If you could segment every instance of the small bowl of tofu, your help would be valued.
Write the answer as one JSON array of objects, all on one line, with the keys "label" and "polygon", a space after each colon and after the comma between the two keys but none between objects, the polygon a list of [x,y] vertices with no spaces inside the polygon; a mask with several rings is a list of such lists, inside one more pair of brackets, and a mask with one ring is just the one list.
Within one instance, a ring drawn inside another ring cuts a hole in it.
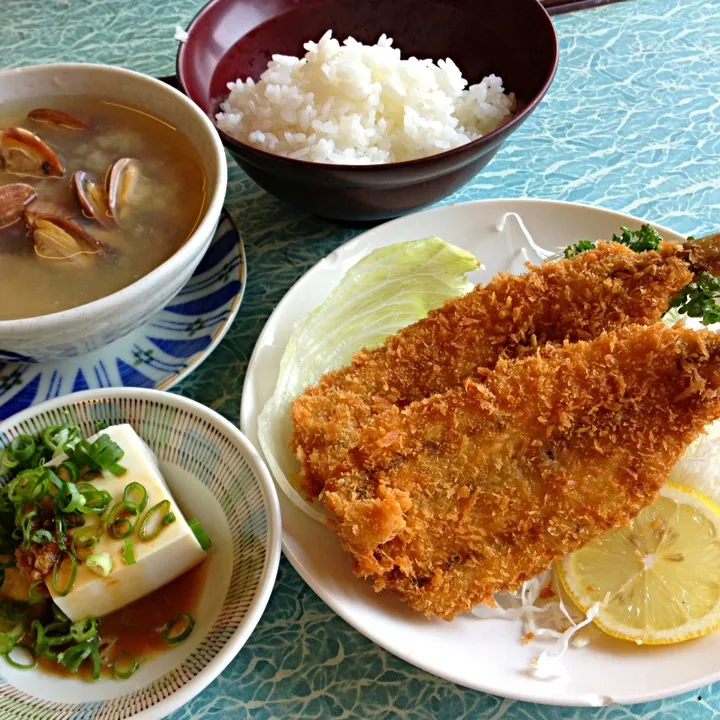
[{"label": "small bowl of tofu", "polygon": [[8,682],[0,684],[4,720],[39,716],[65,717],[162,718],[186,704],[216,677],[241,649],[263,613],[273,587],[280,557],[281,523],[277,494],[265,464],[243,433],[217,413],[189,399],[169,393],[135,388],[109,388],[72,394],[37,405],[0,424],[0,674]]}]

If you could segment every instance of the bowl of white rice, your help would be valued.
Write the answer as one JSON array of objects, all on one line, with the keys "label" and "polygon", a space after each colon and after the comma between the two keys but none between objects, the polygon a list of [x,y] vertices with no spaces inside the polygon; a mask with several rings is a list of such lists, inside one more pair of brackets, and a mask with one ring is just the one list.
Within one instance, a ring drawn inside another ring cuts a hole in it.
[{"label": "bowl of white rice", "polygon": [[380,220],[403,214],[440,200],[466,183],[490,161],[507,137],[534,111],[552,81],[557,63],[557,41],[551,21],[537,0],[382,0],[277,0],[259,5],[251,0],[212,0],[191,23],[178,53],[178,76],[185,92],[213,119],[225,145],[243,170],[259,185],[278,198],[324,217],[351,222]]}]

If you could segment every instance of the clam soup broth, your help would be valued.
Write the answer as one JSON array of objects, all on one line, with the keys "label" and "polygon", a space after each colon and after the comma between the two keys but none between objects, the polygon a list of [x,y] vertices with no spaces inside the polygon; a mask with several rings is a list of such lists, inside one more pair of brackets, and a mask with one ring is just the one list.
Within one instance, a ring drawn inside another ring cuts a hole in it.
[{"label": "clam soup broth", "polygon": [[64,97],[19,104],[0,103],[0,265],[2,272],[0,287],[0,320],[26,318],[62,311],[102,298],[136,281],[168,259],[192,234],[202,215],[206,200],[206,181],[199,155],[185,135],[168,123],[136,109],[89,97]]}]

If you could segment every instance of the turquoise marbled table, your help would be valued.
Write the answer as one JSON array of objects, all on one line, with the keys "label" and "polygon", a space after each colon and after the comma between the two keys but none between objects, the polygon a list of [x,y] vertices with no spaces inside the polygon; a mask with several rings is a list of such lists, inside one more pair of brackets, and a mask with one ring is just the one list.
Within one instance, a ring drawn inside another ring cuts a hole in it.
[{"label": "turquoise marbled table", "polygon": [[[672,227],[683,234],[704,234],[720,227],[720,0],[632,0],[555,18],[561,49],[559,74],[540,108],[507,144],[485,172],[447,201],[456,202],[482,198],[533,197],[584,202],[632,213]],[[220,678],[172,719],[306,718],[504,718],[707,718],[720,714],[720,687],[710,687],[670,700],[626,708],[581,709],[551,708],[504,700],[455,686],[410,666],[377,647],[334,615],[283,559],[275,590],[263,619],[244,648]],[[210,359],[175,390],[203,402],[237,423],[244,372],[256,339],[270,312],[295,280],[327,253],[356,234],[288,207],[262,191],[231,162],[227,205],[244,235],[249,274],[246,296],[233,327]],[[173,72],[177,43],[172,39],[176,23],[185,27],[202,3],[193,0],[0,0],[0,68],[59,61],[84,61],[117,64],[159,77]]]}]

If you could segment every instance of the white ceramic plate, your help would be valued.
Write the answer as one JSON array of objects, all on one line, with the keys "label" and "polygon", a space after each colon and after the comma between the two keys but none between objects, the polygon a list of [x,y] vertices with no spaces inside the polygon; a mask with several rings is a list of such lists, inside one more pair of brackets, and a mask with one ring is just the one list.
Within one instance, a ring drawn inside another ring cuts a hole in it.
[{"label": "white ceramic plate", "polygon": [[36,436],[43,427],[68,421],[78,424],[86,437],[96,431],[96,422],[103,421],[110,425],[129,422],[157,455],[164,476],[180,507],[192,513],[206,529],[213,543],[208,555],[203,590],[194,614],[196,626],[187,641],[147,660],[130,679],[122,681],[104,677],[95,682],[52,675],[39,670],[19,671],[0,660],[0,719],[5,720],[157,720],[182,707],[209,684],[235,657],[259,621],[273,588],[280,554],[280,513],[272,480],[260,456],[235,426],[211,410],[187,398],[154,390],[118,388],[85,391],[43,403],[0,423],[0,448],[4,448],[19,432]]},{"label": "white ceramic plate", "polygon": [[[538,641],[523,646],[519,621],[482,620],[466,615],[449,622],[424,619],[388,593],[374,594],[369,583],[355,578],[334,534],[302,513],[280,493],[283,522],[283,547],[287,558],[316,593],[337,613],[367,637],[408,662],[461,685],[510,698],[559,705],[598,705],[650,701],[690,690],[720,678],[720,636],[716,635],[674,646],[640,648],[604,637],[583,648],[573,648],[566,658],[567,677],[551,680],[538,680],[529,672],[530,662],[545,646]],[[637,229],[643,221],[626,215],[576,204],[534,200],[491,200],[442,207],[404,217],[372,229],[337,249],[303,276],[286,295],[267,322],[259,338],[247,372],[241,407],[241,427],[258,449],[257,416],[274,389],[280,359],[292,327],[326,297],[345,271],[371,250],[394,243],[436,235],[475,254],[486,267],[471,276],[475,282],[485,282],[500,270],[521,271],[521,233],[516,222],[509,221],[504,232],[497,231],[497,223],[506,212],[518,212],[538,244],[551,251],[583,239],[607,238],[622,225]],[[659,227],[665,239],[680,241],[683,237]]]}]

